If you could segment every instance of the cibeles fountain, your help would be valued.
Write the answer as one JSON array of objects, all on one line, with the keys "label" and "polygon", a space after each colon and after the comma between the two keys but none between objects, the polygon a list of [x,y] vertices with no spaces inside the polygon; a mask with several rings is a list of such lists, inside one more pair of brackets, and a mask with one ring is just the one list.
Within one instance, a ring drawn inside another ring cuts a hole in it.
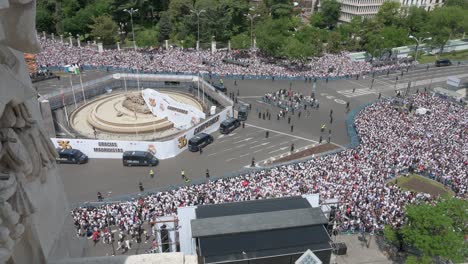
[{"label": "cibeles fountain", "polygon": [[34,90],[24,60],[24,53],[37,53],[39,49],[35,27],[35,0],[0,0],[0,263],[17,264],[72,263],[188,263],[185,255],[169,256],[156,256],[162,254],[131,256],[121,256],[98,258],[83,258],[86,248],[86,241],[79,241],[74,232],[63,184],[56,172],[56,152],[50,140],[42,130],[41,115],[37,100],[37,94]]}]

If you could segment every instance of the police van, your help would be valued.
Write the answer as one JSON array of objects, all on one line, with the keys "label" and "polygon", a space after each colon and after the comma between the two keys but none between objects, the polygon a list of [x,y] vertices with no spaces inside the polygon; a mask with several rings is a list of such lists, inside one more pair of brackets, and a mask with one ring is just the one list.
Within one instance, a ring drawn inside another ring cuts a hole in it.
[{"label": "police van", "polygon": [[249,111],[249,109],[247,105],[241,105],[238,110],[238,119],[243,121],[247,120],[248,115]]},{"label": "police van", "polygon": [[238,119],[234,118],[229,118],[221,123],[220,126],[219,130],[221,134],[228,134],[240,126],[240,122]]},{"label": "police van", "polygon": [[79,150],[77,149],[62,149],[58,148],[57,150],[58,156],[56,159],[57,163],[64,164],[82,164],[87,162],[88,160],[88,156],[87,156]]},{"label": "police van", "polygon": [[159,162],[159,161],[154,155],[147,151],[125,151],[122,158],[123,166],[156,166]]},{"label": "police van", "polygon": [[214,139],[213,136],[210,135],[206,133],[200,133],[196,135],[188,141],[188,147],[189,151],[195,152],[200,150],[200,148],[203,148],[208,145],[212,143]]}]

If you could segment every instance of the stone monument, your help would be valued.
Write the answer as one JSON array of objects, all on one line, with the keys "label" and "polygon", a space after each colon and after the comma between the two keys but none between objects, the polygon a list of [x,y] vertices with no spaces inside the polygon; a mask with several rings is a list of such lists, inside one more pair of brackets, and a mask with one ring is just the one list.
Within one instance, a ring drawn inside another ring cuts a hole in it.
[{"label": "stone monument", "polygon": [[37,53],[40,47],[37,39],[35,27],[35,0],[0,0],[0,160],[0,263],[45,263],[52,256],[61,250],[57,257],[61,257],[73,255],[57,243],[68,233],[62,230],[66,224],[66,219],[69,214],[62,182],[55,174],[55,162],[56,152],[48,137],[44,133],[41,127],[41,120],[36,91],[33,89],[24,58],[24,53]]}]

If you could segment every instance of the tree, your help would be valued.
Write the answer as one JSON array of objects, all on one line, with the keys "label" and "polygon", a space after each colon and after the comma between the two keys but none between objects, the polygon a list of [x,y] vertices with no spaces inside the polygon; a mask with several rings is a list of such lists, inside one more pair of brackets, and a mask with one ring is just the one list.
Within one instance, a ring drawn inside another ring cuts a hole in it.
[{"label": "tree", "polygon": [[320,13],[322,14],[324,25],[329,29],[334,29],[336,26],[338,22],[340,14],[340,3],[336,0],[324,0],[322,1],[321,2],[321,9]]},{"label": "tree", "polygon": [[262,23],[258,23],[256,28],[256,32],[258,47],[269,55],[278,57],[283,55],[284,45],[287,43],[288,37],[292,35],[292,30],[296,27],[296,22],[288,18],[276,19],[268,18],[263,20],[262,19]]},{"label": "tree", "polygon": [[375,17],[378,24],[378,25],[385,26],[397,26],[401,25],[400,10],[401,6],[399,2],[391,1],[386,1],[380,7],[378,12]]},{"label": "tree", "polygon": [[379,35],[383,38],[383,48],[390,49],[394,47],[397,47],[405,45],[405,44],[408,40],[408,32],[403,28],[401,28],[393,26],[388,26],[383,28],[379,31]]},{"label": "tree", "polygon": [[468,202],[461,200],[455,201],[453,197],[452,200],[448,200],[433,206],[426,204],[415,205],[409,206],[406,210],[407,221],[404,227],[400,231],[403,236],[403,241],[408,244],[413,246],[421,251],[424,256],[434,257],[438,256],[456,262],[462,262],[468,255],[468,251],[464,244],[464,235],[466,231],[466,221],[468,218]]},{"label": "tree", "polygon": [[327,45],[327,51],[330,53],[337,53],[341,51],[341,40],[340,35],[338,32],[334,31],[329,34]]},{"label": "tree", "polygon": [[294,36],[290,36],[292,37],[289,37],[285,45],[284,45],[282,54],[288,58],[288,59],[301,61],[302,63],[306,61],[307,57],[311,56],[313,54],[312,49],[311,43],[307,42],[303,42],[299,40]]},{"label": "tree", "polygon": [[424,9],[416,6],[412,6],[410,7],[405,9],[406,17],[403,18],[403,24],[402,22],[403,27],[407,29],[412,35],[418,36],[424,33],[425,33],[425,29],[427,26],[428,21],[429,17],[428,12]]},{"label": "tree", "polygon": [[464,0],[448,0],[445,2],[445,6],[449,7],[450,6],[460,7],[464,9],[468,9],[468,1]]},{"label": "tree", "polygon": [[158,45],[158,33],[156,30],[152,29],[145,29],[136,32],[136,40],[139,47],[148,47],[152,46],[153,47]]},{"label": "tree", "polygon": [[272,17],[276,19],[284,17],[288,17],[291,15],[292,9],[293,6],[289,3],[290,4],[286,4],[280,3],[282,4],[276,4],[271,7],[271,9]]},{"label": "tree", "polygon": [[432,44],[439,46],[443,53],[443,47],[451,37],[468,30],[467,25],[468,27],[467,19],[468,21],[468,16],[466,11],[454,6],[450,6],[448,7],[436,8],[430,13],[429,17],[429,21],[428,30],[432,35]]},{"label": "tree", "polygon": [[45,31],[50,33],[55,32],[55,23],[56,25],[53,15],[53,13],[45,7],[43,6],[38,5],[36,15],[36,27],[39,32]]},{"label": "tree", "polygon": [[169,14],[168,12],[162,12],[161,15],[158,25],[159,32],[158,37],[158,39],[160,43],[164,41],[169,39],[172,32],[172,25]]},{"label": "tree", "polygon": [[93,23],[90,27],[91,31],[91,35],[96,39],[99,37],[102,40],[103,44],[107,45],[114,44],[116,41],[117,37],[118,27],[116,23],[114,22],[110,16],[104,15],[106,16],[100,16],[93,19]]},{"label": "tree", "polygon": [[239,34],[232,37],[231,41],[231,45],[233,49],[246,49],[250,48],[251,42],[250,37],[246,32]]},{"label": "tree", "polygon": [[326,26],[324,19],[323,14],[322,12],[315,12],[310,18],[310,25],[319,28],[326,28],[327,24]]}]

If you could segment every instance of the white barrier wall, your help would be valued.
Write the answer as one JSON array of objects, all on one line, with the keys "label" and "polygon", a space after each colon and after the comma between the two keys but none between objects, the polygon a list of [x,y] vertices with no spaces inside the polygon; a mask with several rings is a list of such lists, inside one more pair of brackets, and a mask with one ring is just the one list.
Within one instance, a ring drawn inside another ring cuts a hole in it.
[{"label": "white barrier wall", "polygon": [[195,134],[202,132],[208,133],[212,133],[218,130],[221,122],[232,116],[232,109],[229,107],[202,123],[188,130],[183,134],[173,139],[165,141],[129,141],[107,140],[81,139],[50,138],[56,148],[69,149],[77,149],[81,151],[91,158],[121,159],[124,151],[149,151],[159,159],[167,159],[176,156],[186,150],[188,145],[188,140],[192,138]]}]

